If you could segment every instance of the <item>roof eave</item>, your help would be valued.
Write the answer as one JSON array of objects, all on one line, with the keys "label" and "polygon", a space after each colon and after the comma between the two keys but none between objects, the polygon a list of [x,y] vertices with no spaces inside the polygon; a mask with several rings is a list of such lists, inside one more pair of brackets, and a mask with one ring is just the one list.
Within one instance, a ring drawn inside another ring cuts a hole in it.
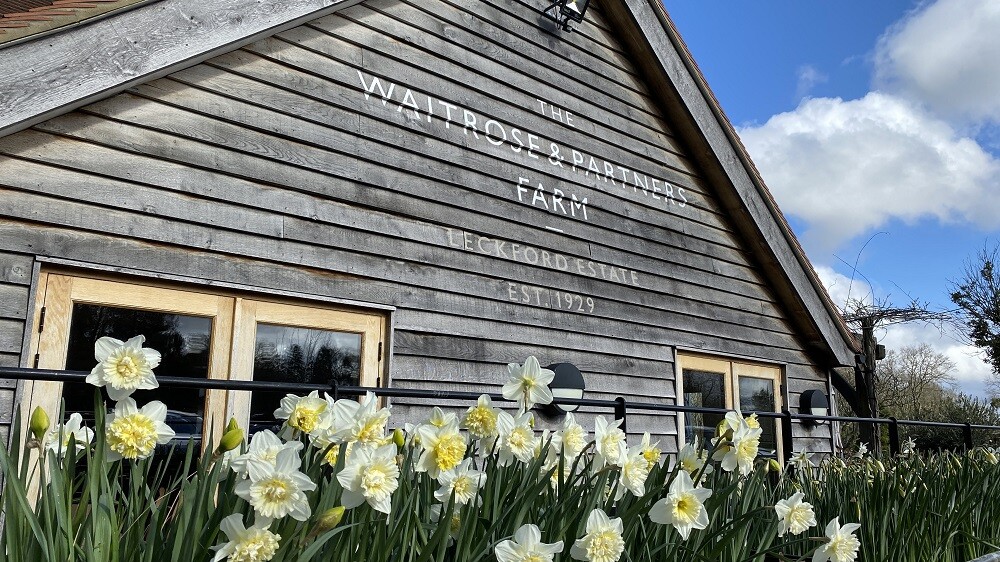
[{"label": "roof eave", "polygon": [[603,3],[611,20],[621,26],[624,36],[639,52],[648,51],[652,56],[644,61],[636,61],[640,66],[653,64],[663,78],[660,94],[679,103],[687,113],[686,123],[679,124],[678,131],[691,146],[693,158],[701,164],[710,180],[727,182],[731,184],[733,197],[719,197],[725,207],[740,220],[738,226],[750,241],[749,249],[762,265],[767,277],[811,345],[827,357],[828,366],[853,365],[858,346],[766,186],[733,127],[716,99],[662,4],[657,0],[621,0]]}]

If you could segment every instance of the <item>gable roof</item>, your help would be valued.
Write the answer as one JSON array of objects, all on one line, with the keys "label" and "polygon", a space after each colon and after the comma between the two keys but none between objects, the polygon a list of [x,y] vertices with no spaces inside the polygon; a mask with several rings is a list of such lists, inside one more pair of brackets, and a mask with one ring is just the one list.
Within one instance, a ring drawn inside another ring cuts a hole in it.
[{"label": "gable roof", "polygon": [[[48,37],[45,41],[31,41],[5,48],[0,64],[0,137],[11,133],[258,40],[360,2],[356,0],[159,0],[87,25],[70,28]],[[658,0],[604,0],[601,6],[648,83],[662,101],[662,110],[685,141],[709,180],[718,187],[719,199],[790,316],[797,330],[826,365],[852,364],[857,346],[808,261],[740,141]]]}]

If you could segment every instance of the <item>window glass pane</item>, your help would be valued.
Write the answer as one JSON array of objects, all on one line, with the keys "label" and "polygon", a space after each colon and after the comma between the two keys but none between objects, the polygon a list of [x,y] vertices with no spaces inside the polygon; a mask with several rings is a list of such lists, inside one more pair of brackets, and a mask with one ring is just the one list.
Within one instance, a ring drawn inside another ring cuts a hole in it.
[{"label": "window glass pane", "polygon": [[[361,347],[361,334],[258,323],[257,327],[254,356],[253,377],[255,381],[264,381],[329,385],[334,381],[339,385],[360,385]],[[272,416],[287,392],[280,391],[270,392],[257,391],[252,394],[251,403],[250,426],[251,432],[267,429],[275,429],[281,424]]]},{"label": "window glass pane", "polygon": [[[712,408],[726,408],[725,387],[725,374],[698,370],[683,369],[684,405],[689,406]],[[697,437],[702,446],[707,446],[707,441],[715,436],[715,428],[720,421],[724,419],[724,415],[707,413],[685,413],[685,420],[686,440],[691,443]]]},{"label": "window glass pane", "polygon": [[[210,356],[212,319],[208,318],[90,304],[75,303],[73,308],[67,353],[67,370],[90,371],[96,364],[94,344],[100,337],[109,336],[124,341],[136,335],[144,335],[146,340],[143,346],[161,352],[161,363],[153,372],[158,376],[173,376],[197,378],[208,378]],[[138,390],[131,395],[140,407],[153,400],[161,400],[169,408],[166,422],[176,433],[175,443],[186,443],[190,438],[200,447],[202,434],[205,400],[205,390],[169,387],[151,390]],[[65,383],[63,393],[67,413],[80,412],[89,425],[93,423],[93,386],[85,383]],[[105,393],[105,399],[110,410],[114,406]]]},{"label": "window glass pane", "polygon": [[[739,379],[739,397],[741,410],[745,416],[753,412],[758,411],[776,412],[776,404],[774,392],[774,381],[770,379],[757,378],[742,376]],[[762,430],[760,444],[760,455],[776,456],[777,442],[775,418],[759,418]]]}]

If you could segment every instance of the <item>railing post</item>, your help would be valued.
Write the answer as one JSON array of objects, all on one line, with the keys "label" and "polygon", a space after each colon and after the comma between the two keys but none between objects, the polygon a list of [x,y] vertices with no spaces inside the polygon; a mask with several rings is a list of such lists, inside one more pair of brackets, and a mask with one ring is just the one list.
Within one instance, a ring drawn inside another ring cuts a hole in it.
[{"label": "railing post", "polygon": [[968,451],[973,448],[973,439],[971,423],[966,422],[963,427],[963,433],[965,445]]},{"label": "railing post", "polygon": [[793,443],[792,420],[792,415],[790,411],[785,408],[782,412],[781,421],[782,435],[783,437],[781,446],[784,454],[784,462],[788,462],[794,451]]},{"label": "railing post", "polygon": [[334,401],[337,401],[339,398],[339,386],[336,378],[332,378],[330,383],[332,394]]},{"label": "railing post", "polygon": [[627,422],[626,417],[626,402],[624,397],[619,396],[615,400],[614,414],[616,420],[621,420],[620,428],[623,432],[627,432],[626,425]]},{"label": "railing post", "polygon": [[888,431],[889,437],[890,456],[897,456],[900,452],[900,445],[898,427],[897,419],[894,417],[889,417]]}]

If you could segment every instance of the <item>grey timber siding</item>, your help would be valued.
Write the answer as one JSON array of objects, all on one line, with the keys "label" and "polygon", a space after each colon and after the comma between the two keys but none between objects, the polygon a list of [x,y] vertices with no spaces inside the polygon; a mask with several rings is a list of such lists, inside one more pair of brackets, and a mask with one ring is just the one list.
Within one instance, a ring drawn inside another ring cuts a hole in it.
[{"label": "grey timber siding", "polygon": [[[11,367],[20,366],[25,323],[29,300],[29,285],[32,271],[33,257],[29,255],[0,251],[0,366]],[[0,379],[0,443],[6,443],[13,417],[16,385],[14,381]]]},{"label": "grey timber siding", "polygon": [[[677,347],[783,365],[790,407],[805,388],[825,388],[826,375],[789,321],[789,311],[775,298],[745,242],[726,216],[715,189],[671,129],[671,114],[650,92],[596,6],[574,33],[550,33],[534,5],[518,1],[372,0],[276,34],[0,139],[0,361],[18,362],[28,305],[28,280],[9,273],[39,255],[124,268],[395,306],[391,385],[412,388],[496,391],[506,378],[506,364],[535,354],[543,364],[569,360],[586,373],[589,397],[675,403],[674,354]],[[676,417],[636,414],[629,417],[629,432],[651,431],[672,451]],[[829,449],[829,430],[796,428],[795,434],[815,450]],[[395,401],[395,410],[411,421],[424,412],[422,401]],[[599,171],[571,167],[577,153],[594,158]],[[395,90],[384,99],[372,80]],[[544,207],[534,197],[537,184],[544,185]],[[499,129],[521,140],[500,143]],[[550,160],[552,142],[565,160]],[[542,115],[540,101],[560,108]],[[453,121],[444,120],[445,104],[452,104]]]}]

